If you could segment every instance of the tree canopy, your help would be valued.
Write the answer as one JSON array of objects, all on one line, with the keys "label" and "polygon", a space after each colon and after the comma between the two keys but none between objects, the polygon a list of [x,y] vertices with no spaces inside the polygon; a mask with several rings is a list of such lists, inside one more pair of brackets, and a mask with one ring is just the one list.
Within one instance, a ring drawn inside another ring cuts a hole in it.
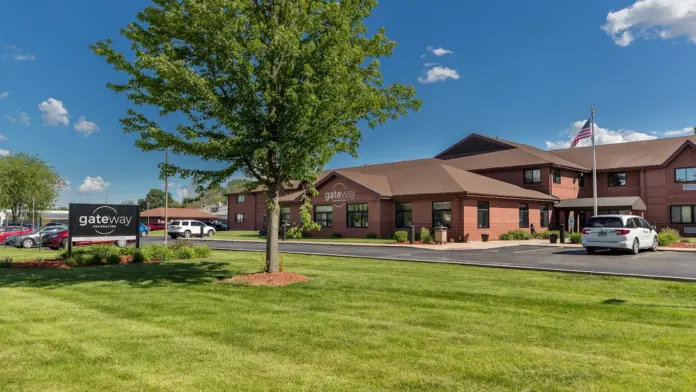
[{"label": "tree canopy", "polygon": [[[138,199],[137,203],[141,211],[144,211],[148,209],[161,208],[165,207],[165,201],[164,197],[165,193],[163,189],[151,188],[143,199]],[[171,192],[168,192],[168,207],[178,207],[178,203],[176,201],[172,196]]]},{"label": "tree canopy", "polygon": [[0,158],[0,209],[11,209],[13,220],[19,220],[28,218],[32,207],[37,211],[51,209],[58,197],[60,191],[64,186],[64,182],[54,167],[36,156],[21,153]]},{"label": "tree canopy", "polygon": [[[361,125],[373,127],[421,108],[414,87],[395,83],[387,86],[380,71],[380,58],[391,56],[396,44],[388,39],[384,28],[379,28],[370,36],[364,22],[377,4],[376,0],[155,0],[153,5],[138,13],[137,20],[121,31],[135,52],[127,55],[114,49],[110,40],[98,42],[91,49],[129,77],[127,82],[107,84],[114,91],[125,94],[135,105],[157,107],[160,117],[176,114],[183,115],[187,121],[177,126],[175,132],[160,125],[160,118],[130,108],[121,121],[126,132],[139,132],[138,146],[145,151],[166,150],[224,163],[220,170],[183,167],[175,164],[161,165],[162,174],[189,177],[199,186],[216,187],[235,173],[240,173],[250,180],[248,187],[264,186],[268,200],[267,271],[277,271],[279,195],[291,179],[312,185],[318,173],[336,153],[355,155],[361,138]],[[307,203],[302,210],[304,218],[309,216]]]}]

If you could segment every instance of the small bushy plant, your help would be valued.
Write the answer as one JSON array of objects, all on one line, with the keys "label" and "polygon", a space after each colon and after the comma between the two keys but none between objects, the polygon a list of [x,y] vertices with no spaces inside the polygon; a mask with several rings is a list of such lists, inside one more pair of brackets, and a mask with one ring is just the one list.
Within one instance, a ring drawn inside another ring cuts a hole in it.
[{"label": "small bushy plant", "polygon": [[166,261],[174,259],[175,254],[172,248],[162,245],[148,245],[141,248],[147,260],[160,261]]},{"label": "small bushy plant", "polygon": [[204,245],[198,245],[193,248],[196,254],[197,259],[198,258],[205,258],[210,257],[212,252],[210,248],[208,246]]},{"label": "small bushy plant", "polygon": [[576,244],[580,244],[582,241],[582,234],[580,233],[570,233],[569,238],[571,243]]},{"label": "small bushy plant", "polygon": [[424,228],[421,229],[420,234],[420,239],[423,244],[428,244],[432,242],[432,237],[429,229],[424,227]]},{"label": "small bushy plant", "polygon": [[0,259],[0,268],[10,268],[11,265],[13,261],[14,260],[10,257],[4,257]]},{"label": "small bushy plant", "polygon": [[173,249],[174,257],[176,259],[187,260],[196,258],[196,252],[193,248],[189,247],[178,247],[180,248]]},{"label": "small bushy plant", "polygon": [[518,230],[512,230],[506,233],[501,234],[499,237],[502,240],[529,240],[533,238],[531,233],[530,233],[526,231],[517,229]]},{"label": "small bushy plant", "polygon": [[144,252],[140,249],[137,249],[131,253],[133,258],[132,263],[139,264],[143,264],[146,260]]},{"label": "small bushy plant", "polygon": [[379,236],[375,233],[367,233],[366,236],[367,239],[377,239],[378,237]]},{"label": "small bushy plant", "polygon": [[398,243],[404,243],[408,241],[408,232],[406,231],[396,231],[393,236],[394,240]]},{"label": "small bushy plant", "polygon": [[670,228],[664,228],[658,235],[658,241],[660,246],[669,246],[680,241],[680,234],[677,230]]},{"label": "small bushy plant", "polygon": [[303,238],[303,234],[302,230],[298,227],[292,227],[286,231],[286,238],[288,239],[299,240]]}]

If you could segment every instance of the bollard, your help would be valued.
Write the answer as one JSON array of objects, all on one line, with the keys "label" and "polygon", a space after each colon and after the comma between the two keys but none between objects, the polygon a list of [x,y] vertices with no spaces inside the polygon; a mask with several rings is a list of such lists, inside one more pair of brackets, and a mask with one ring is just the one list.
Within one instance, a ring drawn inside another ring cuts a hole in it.
[{"label": "bollard", "polygon": [[565,243],[565,226],[566,225],[562,224],[560,226],[560,242],[561,244]]},{"label": "bollard", "polygon": [[412,225],[410,227],[410,244],[414,244],[415,242],[415,227],[416,226]]}]

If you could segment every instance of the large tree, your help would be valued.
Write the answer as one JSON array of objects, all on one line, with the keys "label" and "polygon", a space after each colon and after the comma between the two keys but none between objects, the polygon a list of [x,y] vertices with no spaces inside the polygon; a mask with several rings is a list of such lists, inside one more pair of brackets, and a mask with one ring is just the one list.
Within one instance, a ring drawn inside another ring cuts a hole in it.
[{"label": "large tree", "polygon": [[37,211],[49,209],[54,205],[60,191],[64,186],[64,182],[53,166],[35,156],[22,153],[0,158],[0,209],[11,209],[13,220],[20,220],[29,217],[32,206]]},{"label": "large tree", "polygon": [[[165,199],[164,197],[165,193],[163,189],[152,188],[148,192],[144,198],[138,200],[138,205],[142,211],[149,209],[160,208],[165,207]],[[176,207],[179,205],[172,196],[171,192],[168,192],[168,207]]]},{"label": "large tree", "polygon": [[[121,121],[126,132],[139,132],[138,147],[147,151],[169,149],[176,153],[224,163],[223,169],[186,168],[174,164],[160,165],[162,174],[189,177],[201,188],[218,186],[235,173],[240,173],[250,180],[248,189],[262,185],[268,198],[268,235],[266,255],[266,271],[278,271],[279,195],[290,180],[299,180],[311,187],[318,173],[337,152],[356,156],[361,136],[360,125],[373,127],[418,109],[421,104],[413,87],[399,84],[386,85],[381,74],[379,58],[390,57],[397,43],[388,40],[383,27],[370,36],[364,22],[377,4],[375,0],[155,0],[154,5],[137,14],[137,19],[120,32],[130,41],[133,53],[125,54],[114,49],[110,40],[99,42],[91,48],[130,78],[124,84],[107,84],[116,92],[125,93],[134,104],[159,108],[159,118],[130,109]],[[188,121],[179,125],[174,132],[160,125],[159,119],[170,114],[184,115]],[[302,212],[305,217],[309,216],[308,196]]]}]

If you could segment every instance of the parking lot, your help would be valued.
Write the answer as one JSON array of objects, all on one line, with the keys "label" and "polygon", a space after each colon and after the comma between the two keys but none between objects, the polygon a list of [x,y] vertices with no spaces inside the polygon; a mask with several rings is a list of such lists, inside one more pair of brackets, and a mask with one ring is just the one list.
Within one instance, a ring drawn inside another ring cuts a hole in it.
[{"label": "parking lot", "polygon": [[[280,243],[280,250],[286,253],[317,254],[405,261],[429,262],[507,268],[605,274],[610,275],[692,280],[696,281],[696,252],[658,252],[642,251],[639,255],[617,252],[599,252],[594,255],[587,255],[583,249],[575,248],[561,248],[541,246],[513,246],[484,250],[432,250],[395,246],[365,246],[306,243]],[[246,251],[262,251],[266,248],[264,242],[225,241],[205,241],[212,249]],[[161,242],[161,238],[148,237],[144,243]]]}]

